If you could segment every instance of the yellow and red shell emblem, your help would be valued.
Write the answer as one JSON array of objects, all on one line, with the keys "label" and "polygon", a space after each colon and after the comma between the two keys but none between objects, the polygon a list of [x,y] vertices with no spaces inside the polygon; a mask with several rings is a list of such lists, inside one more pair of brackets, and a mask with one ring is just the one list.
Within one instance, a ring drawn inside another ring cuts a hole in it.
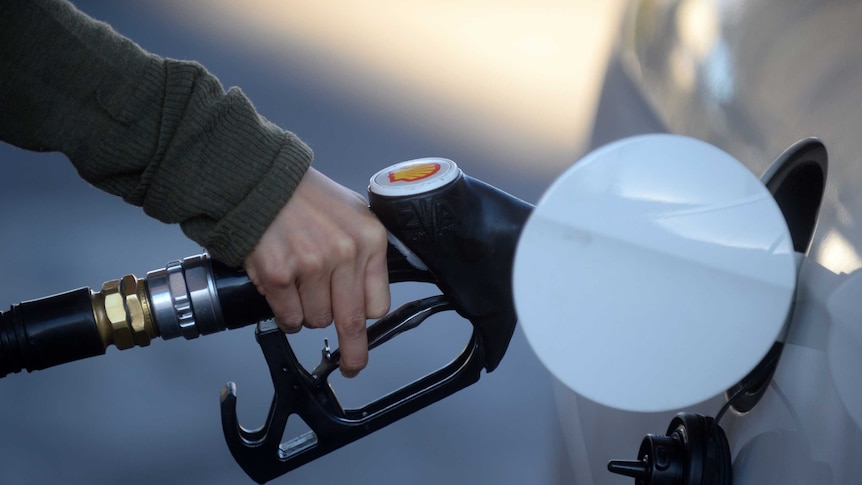
[{"label": "yellow and red shell emblem", "polygon": [[423,163],[412,165],[389,172],[388,176],[390,183],[401,182],[413,182],[430,177],[440,171],[441,167],[440,163],[435,163]]}]

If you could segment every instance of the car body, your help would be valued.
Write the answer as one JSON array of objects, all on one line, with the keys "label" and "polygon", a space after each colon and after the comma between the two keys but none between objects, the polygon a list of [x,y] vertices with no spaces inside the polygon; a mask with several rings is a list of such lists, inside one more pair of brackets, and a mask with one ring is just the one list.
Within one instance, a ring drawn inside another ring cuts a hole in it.
[{"label": "car body", "polygon": [[[862,203],[857,186],[862,177],[859,130],[862,112],[856,101],[862,90],[862,64],[856,51],[862,34],[856,29],[862,12],[854,2],[810,2],[685,0],[676,2],[633,2],[629,7],[615,55],[610,64],[595,122],[592,146],[597,147],[620,138],[641,133],[668,132],[702,139],[730,153],[767,182],[773,161],[798,140],[816,136],[828,151],[828,174],[823,181],[809,173],[798,174],[798,183],[811,186],[822,200],[816,220],[809,221],[810,237],[796,249],[801,253],[796,295],[785,336],[780,338],[783,349],[772,376],[744,412],[731,411],[721,420],[733,455],[733,478],[735,484],[854,484],[862,472],[862,402],[858,388],[862,347],[859,295],[862,290],[862,226],[858,224]],[[559,383],[555,392],[576,484],[630,484],[633,479],[610,474],[605,467],[610,459],[634,459],[642,436],[648,433],[663,435],[673,415],[684,410],[714,417],[731,394],[725,392],[697,405],[654,414],[620,411],[592,402]],[[802,208],[787,208],[789,219]]]}]

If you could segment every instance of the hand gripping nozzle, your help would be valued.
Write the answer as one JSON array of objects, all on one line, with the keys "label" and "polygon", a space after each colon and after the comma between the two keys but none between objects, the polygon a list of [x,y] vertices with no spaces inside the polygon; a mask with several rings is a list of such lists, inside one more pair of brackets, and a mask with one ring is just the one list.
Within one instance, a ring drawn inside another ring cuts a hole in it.
[{"label": "hand gripping nozzle", "polygon": [[[453,310],[472,324],[473,331],[468,345],[452,362],[436,371],[358,409],[343,409],[327,380],[338,365],[339,351],[325,348],[320,364],[309,373],[298,361],[285,336],[271,321],[259,324],[255,333],[270,371],[275,393],[265,424],[257,430],[247,430],[238,423],[236,411],[236,387],[230,382],[221,394],[222,422],[228,447],[239,465],[258,483],[263,483],[343,446],[477,382],[483,369],[493,371],[499,364],[509,344],[517,320],[511,290],[511,274],[516,242],[532,206],[491,186],[463,174],[452,161],[434,158],[400,163],[377,173],[371,180],[369,191],[370,207],[391,233],[388,260],[390,282],[417,281],[434,283],[443,293],[407,303],[369,326],[367,330],[370,349],[416,326],[435,313]],[[290,416],[299,416],[311,430],[286,441],[283,434]]]}]

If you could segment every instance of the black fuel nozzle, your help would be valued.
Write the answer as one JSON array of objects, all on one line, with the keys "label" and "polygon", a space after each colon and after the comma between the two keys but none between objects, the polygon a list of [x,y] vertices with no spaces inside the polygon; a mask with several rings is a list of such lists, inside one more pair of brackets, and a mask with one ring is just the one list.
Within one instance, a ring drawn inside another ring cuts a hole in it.
[{"label": "black fuel nozzle", "polygon": [[[276,392],[265,426],[253,431],[241,427],[236,416],[236,387],[231,383],[222,391],[222,420],[227,444],[239,465],[258,483],[266,482],[360,438],[479,381],[482,369],[490,372],[498,366],[508,346],[517,321],[512,294],[511,277],[516,243],[532,206],[485,183],[467,176],[449,159],[429,158],[395,164],[372,177],[368,193],[371,208],[390,232],[389,269],[390,282],[412,281],[433,282],[443,293],[406,304],[368,327],[369,349],[381,344],[403,332],[416,327],[431,315],[452,309],[472,324],[472,337],[462,352],[450,364],[361,408],[343,409],[326,379],[337,366],[338,352],[324,351],[324,361],[309,373],[298,362],[284,335],[272,323],[258,325],[257,337],[267,361]],[[289,418],[297,414],[311,430],[300,436],[285,440],[283,434]]]}]

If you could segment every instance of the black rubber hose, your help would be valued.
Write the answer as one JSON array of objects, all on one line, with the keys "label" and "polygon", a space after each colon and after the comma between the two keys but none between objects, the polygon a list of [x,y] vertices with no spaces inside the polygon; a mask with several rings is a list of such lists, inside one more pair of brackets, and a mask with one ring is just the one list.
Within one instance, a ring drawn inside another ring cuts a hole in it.
[{"label": "black rubber hose", "polygon": [[24,369],[28,371],[40,370],[57,365],[106,353],[105,346],[99,334],[91,301],[91,292],[89,288],[82,288],[72,291],[14,305],[8,311],[0,313],[0,377],[19,372]]}]

